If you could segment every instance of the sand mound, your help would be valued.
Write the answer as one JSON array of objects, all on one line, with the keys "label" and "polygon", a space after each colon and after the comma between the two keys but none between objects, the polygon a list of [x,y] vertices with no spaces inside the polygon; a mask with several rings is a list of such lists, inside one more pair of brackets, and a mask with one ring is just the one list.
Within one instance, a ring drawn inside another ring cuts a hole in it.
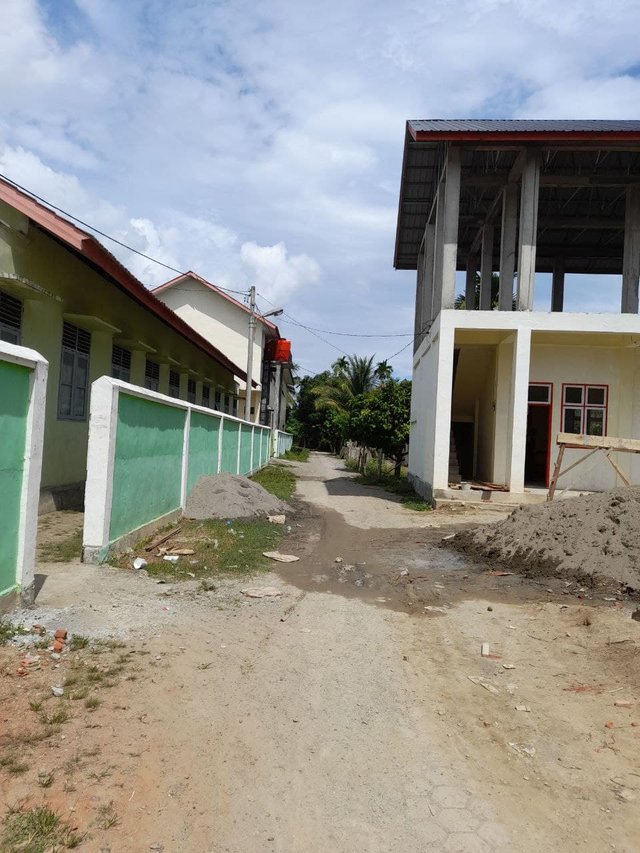
[{"label": "sand mound", "polygon": [[203,476],[197,482],[188,497],[184,513],[185,517],[199,520],[209,518],[228,519],[261,517],[291,512],[291,508],[285,503],[266,491],[263,487],[243,476],[222,473],[214,476]]},{"label": "sand mound", "polygon": [[460,533],[449,542],[455,548],[485,560],[509,566],[527,575],[546,574],[561,574],[578,578],[607,577],[635,588],[640,588],[640,488],[621,488],[609,492],[558,500],[548,503],[517,508],[505,521]]}]

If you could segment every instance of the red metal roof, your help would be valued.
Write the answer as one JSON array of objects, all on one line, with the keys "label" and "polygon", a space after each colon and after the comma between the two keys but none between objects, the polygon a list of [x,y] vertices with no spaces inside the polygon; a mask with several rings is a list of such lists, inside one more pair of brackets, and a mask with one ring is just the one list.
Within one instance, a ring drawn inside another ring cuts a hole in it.
[{"label": "red metal roof", "polygon": [[595,120],[527,120],[483,119],[429,119],[427,120],[409,120],[406,127],[414,141],[481,140],[488,141],[494,139],[515,139],[519,141],[568,141],[572,139],[618,141],[640,140],[640,121],[631,120],[623,121]]},{"label": "red metal roof", "polygon": [[77,255],[95,267],[114,284],[124,291],[135,301],[223,367],[246,382],[246,372],[236,365],[163,303],[133,275],[94,237],[18,189],[4,179],[0,179],[0,200],[17,210]]},{"label": "red metal roof", "polygon": [[[247,306],[234,298],[223,290],[192,271],[188,271],[179,275],[171,280],[153,288],[153,293],[159,293],[176,285],[188,278],[195,280],[203,286],[225,299],[249,315],[250,310]],[[280,338],[279,328],[273,323],[259,314],[257,314],[257,319],[261,321],[266,327],[275,332],[276,336]]]}]

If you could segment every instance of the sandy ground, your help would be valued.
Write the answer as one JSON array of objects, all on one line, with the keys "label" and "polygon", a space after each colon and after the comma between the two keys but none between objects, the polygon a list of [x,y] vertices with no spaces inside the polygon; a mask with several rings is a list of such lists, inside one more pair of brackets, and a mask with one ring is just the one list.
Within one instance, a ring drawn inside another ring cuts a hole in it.
[{"label": "sandy ground", "polygon": [[[76,564],[38,567],[45,579],[35,608],[24,619],[99,637],[116,634],[125,645],[104,650],[104,667],[130,655],[92,713],[80,703],[60,732],[42,743],[22,748],[30,768],[17,777],[1,773],[3,802],[47,802],[90,836],[79,849],[89,851],[203,851],[304,853],[414,853],[418,851],[637,851],[640,847],[640,724],[638,646],[640,624],[630,619],[631,605],[622,600],[608,601],[556,579],[539,582],[492,574],[439,547],[444,536],[477,518],[452,512],[412,513],[381,492],[356,485],[338,460],[318,454],[295,467],[299,476],[299,513],[281,548],[302,559],[254,582],[279,586],[280,598],[248,600],[239,593],[246,581],[231,579],[205,595],[186,582],[167,589],[133,573]],[[1,718],[14,734],[30,727],[27,699],[47,688],[55,674],[50,669],[21,680],[12,675],[17,649],[0,649],[6,675],[0,682]],[[88,650],[66,653],[54,678],[60,679]],[[118,821],[109,829],[100,828],[99,808],[110,803]],[[51,788],[38,787],[37,772],[56,771]],[[94,755],[78,763],[69,785],[69,761],[80,754]],[[49,537],[78,518],[48,523]],[[482,642],[490,643],[491,659],[479,655]]]}]

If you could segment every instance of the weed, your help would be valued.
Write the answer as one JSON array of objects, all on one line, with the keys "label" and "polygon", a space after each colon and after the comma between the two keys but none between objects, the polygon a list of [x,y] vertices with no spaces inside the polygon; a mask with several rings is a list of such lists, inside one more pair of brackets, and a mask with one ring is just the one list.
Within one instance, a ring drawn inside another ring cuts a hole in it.
[{"label": "weed", "polygon": [[95,771],[90,774],[89,778],[95,780],[93,781],[99,782],[111,775],[111,771],[107,768],[99,771]]},{"label": "weed", "polygon": [[213,664],[212,660],[211,662],[202,663],[197,666],[198,671],[199,670],[206,670],[210,668]]},{"label": "weed", "polygon": [[82,528],[80,528],[66,538],[58,541],[42,545],[40,549],[40,558],[46,562],[69,562],[80,558],[82,549]]},{"label": "weed", "polygon": [[37,780],[39,785],[43,788],[49,788],[53,783],[55,777],[53,772],[40,771],[38,774]]},{"label": "weed", "polygon": [[89,644],[89,639],[85,636],[77,634],[74,634],[71,638],[69,642],[69,647],[71,651],[77,651],[86,648]]},{"label": "weed", "polygon": [[89,688],[85,686],[75,691],[70,694],[70,699],[75,701],[79,700],[86,699],[89,693]]},{"label": "weed", "polygon": [[79,676],[75,674],[70,674],[72,675],[67,676],[63,683],[63,687],[68,688],[73,686],[77,684],[79,680]]},{"label": "weed", "polygon": [[[415,492],[404,474],[399,477],[394,477],[393,468],[387,465],[383,467],[381,475],[379,477],[377,463],[369,462],[365,468],[365,472],[355,478],[355,482],[367,486],[379,486],[387,491],[400,496],[400,503],[408,509],[415,511],[428,511],[432,509],[432,505],[419,497]],[[357,463],[355,469],[349,465],[352,470],[357,470]]]},{"label": "weed", "polygon": [[101,704],[101,700],[96,697],[91,697],[86,699],[85,703],[85,707],[90,711],[95,711]]},{"label": "weed", "polygon": [[0,767],[6,770],[11,775],[20,775],[29,770],[29,766],[26,762],[20,761],[13,753],[0,757]]},{"label": "weed", "polygon": [[252,480],[260,485],[269,492],[282,500],[289,500],[292,496],[295,490],[296,480],[295,476],[290,469],[280,465],[269,465],[252,475]]},{"label": "weed", "polygon": [[14,636],[27,634],[27,631],[20,625],[15,625],[8,620],[0,619],[0,645],[4,645],[11,641]]},{"label": "weed", "polygon": [[310,449],[294,446],[284,454],[283,458],[287,460],[292,461],[307,462],[310,454]]},{"label": "weed", "polygon": [[41,711],[43,707],[43,701],[39,700],[41,701],[30,701],[29,706],[31,710],[37,713]]},{"label": "weed", "polygon": [[62,704],[53,714],[48,715],[44,712],[41,713],[40,720],[44,726],[58,726],[63,724],[68,721],[70,716],[68,708]]},{"label": "weed", "polygon": [[110,803],[102,805],[98,808],[96,824],[100,829],[107,830],[119,825],[120,821],[115,811],[113,800]]},{"label": "weed", "polygon": [[19,851],[26,853],[46,853],[63,848],[72,849],[78,846],[85,837],[73,831],[55,812],[44,806],[40,806],[25,810],[18,808],[10,810],[6,818],[2,835],[0,839],[0,850],[7,853],[13,853]]}]

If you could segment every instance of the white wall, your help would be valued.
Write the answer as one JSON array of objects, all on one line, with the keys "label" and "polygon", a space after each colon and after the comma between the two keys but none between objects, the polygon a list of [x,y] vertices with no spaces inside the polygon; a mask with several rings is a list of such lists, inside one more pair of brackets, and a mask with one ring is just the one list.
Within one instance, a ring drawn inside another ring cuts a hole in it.
[{"label": "white wall", "polygon": [[[247,362],[248,346],[249,314],[224,297],[209,289],[194,279],[188,278],[167,289],[156,293],[157,297],[169,307],[233,362],[244,369]],[[255,335],[253,361],[253,377],[255,382],[260,382],[265,333],[264,324],[258,320]],[[239,387],[244,390],[247,384],[239,380]]]}]

